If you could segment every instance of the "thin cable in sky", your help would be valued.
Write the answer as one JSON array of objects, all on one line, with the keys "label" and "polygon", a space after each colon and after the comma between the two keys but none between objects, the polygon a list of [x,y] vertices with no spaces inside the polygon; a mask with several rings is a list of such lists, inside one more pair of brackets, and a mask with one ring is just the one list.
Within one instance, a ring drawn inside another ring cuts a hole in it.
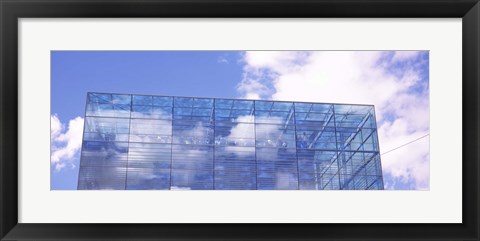
[{"label": "thin cable in sky", "polygon": [[382,156],[388,153],[398,149],[402,147],[406,146],[421,139],[426,137],[429,136],[429,133],[425,135],[409,142],[397,147],[383,153],[380,155]]}]

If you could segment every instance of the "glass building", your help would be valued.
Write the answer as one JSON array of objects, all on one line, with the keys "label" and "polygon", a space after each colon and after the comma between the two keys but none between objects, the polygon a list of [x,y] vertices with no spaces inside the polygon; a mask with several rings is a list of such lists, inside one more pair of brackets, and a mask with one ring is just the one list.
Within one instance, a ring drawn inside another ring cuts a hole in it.
[{"label": "glass building", "polygon": [[140,190],[147,189],[182,190],[281,190],[354,190],[383,189],[383,183],[374,110],[373,105],[358,105],[229,99],[159,96],[103,93],[88,93],[87,98],[78,185],[78,189],[117,189]]}]

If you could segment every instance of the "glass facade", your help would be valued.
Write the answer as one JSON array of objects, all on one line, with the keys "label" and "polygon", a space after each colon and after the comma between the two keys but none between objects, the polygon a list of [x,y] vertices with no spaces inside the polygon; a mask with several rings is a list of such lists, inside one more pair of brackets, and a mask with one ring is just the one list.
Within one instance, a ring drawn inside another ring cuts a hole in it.
[{"label": "glass facade", "polygon": [[383,183],[374,110],[374,106],[316,103],[185,97],[138,95],[103,93],[88,93],[87,98],[83,139],[78,184],[78,189],[116,189],[139,190],[149,189],[168,190],[323,190],[354,190],[383,189]]}]

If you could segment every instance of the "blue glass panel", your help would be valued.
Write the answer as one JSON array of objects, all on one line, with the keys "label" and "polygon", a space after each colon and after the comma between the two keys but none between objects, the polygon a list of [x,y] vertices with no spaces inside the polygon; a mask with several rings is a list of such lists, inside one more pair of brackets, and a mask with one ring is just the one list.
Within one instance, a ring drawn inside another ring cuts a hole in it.
[{"label": "blue glass panel", "polygon": [[126,105],[101,104],[95,103],[90,103],[87,105],[86,116],[92,116],[111,117],[130,117],[130,107]]},{"label": "blue glass panel", "polygon": [[89,166],[81,166],[79,170],[79,181],[78,190],[114,190],[125,189],[126,168],[122,167],[111,167]]},{"label": "blue glass panel", "polygon": [[121,95],[115,94],[113,95],[112,96],[112,103],[116,105],[121,105],[130,106],[131,104],[131,95]]},{"label": "blue glass panel", "polygon": [[172,145],[172,169],[204,170],[213,170],[213,146],[207,146],[185,145]]},{"label": "blue glass panel", "polygon": [[255,128],[254,124],[246,123],[216,123],[215,128],[215,145],[241,146],[255,146]]},{"label": "blue glass panel", "polygon": [[337,114],[346,114],[361,115],[365,115],[371,113],[373,110],[373,106],[361,105],[353,105],[339,104],[335,104],[334,106],[336,115]]},{"label": "blue glass panel", "polygon": [[213,170],[190,170],[172,169],[172,183],[171,190],[206,190],[213,189]]},{"label": "blue glass panel", "polygon": [[274,102],[274,103],[271,110],[276,111],[280,111],[287,112],[291,111],[293,107],[293,103],[289,102]]},{"label": "blue glass panel", "polygon": [[254,116],[252,111],[250,110],[232,110],[230,116],[236,119],[235,120],[235,121],[240,122],[253,122],[254,120]]},{"label": "blue glass panel", "polygon": [[114,141],[128,141],[129,125],[129,119],[113,118],[85,117],[85,121],[84,136],[84,140]]},{"label": "blue glass panel", "polygon": [[170,189],[170,169],[142,168],[131,168],[130,165],[128,169],[127,180],[127,189],[134,190],[166,190]]},{"label": "blue glass panel", "polygon": [[173,106],[173,97],[155,96],[153,96],[153,104],[154,106],[171,107]]},{"label": "blue glass panel", "polygon": [[129,131],[129,119],[117,118],[111,118],[91,117],[85,117],[86,121],[85,132],[89,132],[110,133],[128,133]]},{"label": "blue glass panel", "polygon": [[83,140],[86,141],[111,141],[124,142],[128,142],[129,138],[129,135],[127,134],[104,133],[89,133],[85,132],[83,136]]},{"label": "blue glass panel", "polygon": [[253,109],[254,101],[248,100],[236,100],[233,102],[233,106],[232,109],[242,110],[247,111],[249,111]]},{"label": "blue glass panel", "polygon": [[321,174],[327,171],[334,162],[336,166],[337,165],[335,161],[336,159],[336,152],[331,151],[309,150],[297,150],[298,162],[299,167],[299,171],[303,173],[310,173]]},{"label": "blue glass panel", "polygon": [[294,189],[298,189],[298,176],[297,171],[298,169],[295,149],[275,148],[256,148],[257,168],[257,183],[258,189],[264,190],[275,189],[286,189],[290,190]]},{"label": "blue glass panel", "polygon": [[296,138],[297,142],[297,148],[307,149],[305,148],[312,149],[310,148],[329,150],[336,149],[337,147],[335,132],[335,128],[324,128],[309,130],[307,130],[311,128],[302,128],[299,126],[297,126],[297,134]]},{"label": "blue glass panel", "polygon": [[207,98],[195,98],[194,101],[193,107],[204,108],[212,108],[214,103],[213,99]]},{"label": "blue glass panel", "polygon": [[333,105],[329,104],[313,103],[294,103],[296,113],[297,112],[317,113],[329,113],[333,111]]},{"label": "blue glass panel", "polygon": [[98,103],[111,104],[112,102],[112,95],[110,94],[93,93],[89,93],[88,98],[88,102],[93,103]]},{"label": "blue glass panel", "polygon": [[174,108],[174,118],[176,119],[182,116],[186,116],[191,117],[192,115],[193,109],[191,108]]},{"label": "blue glass panel", "polygon": [[279,124],[283,124],[287,125],[294,124],[294,118],[293,111],[289,112],[269,111],[255,111],[255,122],[258,123]]},{"label": "blue glass panel", "polygon": [[256,124],[255,129],[256,142],[256,146],[261,147],[289,148],[295,148],[295,138],[294,131],[295,127],[293,126],[274,125],[266,124]]},{"label": "blue glass panel", "polygon": [[133,105],[144,105],[151,106],[153,103],[153,98],[152,96],[138,95],[133,95]]},{"label": "blue glass panel", "polygon": [[171,136],[172,134],[172,122],[168,120],[163,120],[143,119],[132,119],[131,122],[131,128],[130,133],[133,134],[151,134],[166,135]]},{"label": "blue glass panel", "polygon": [[256,186],[256,176],[251,172],[237,172],[231,171],[227,169],[226,171],[215,171],[215,190],[253,190],[257,189]]},{"label": "blue glass panel", "polygon": [[174,100],[174,107],[192,107],[193,105],[193,98],[179,97],[175,97]]},{"label": "blue glass panel", "polygon": [[237,147],[217,147],[215,150],[215,170],[220,171],[224,171],[232,173],[248,173],[254,176],[256,172],[255,148]]},{"label": "blue glass panel", "polygon": [[128,158],[128,166],[134,168],[140,168],[169,169],[171,166],[171,160],[172,156],[171,149],[172,148],[170,144],[162,144],[140,143],[130,143],[129,147]]},{"label": "blue glass panel", "polygon": [[153,111],[153,107],[151,106],[133,106],[132,109],[131,117],[134,118],[151,118],[151,115]]},{"label": "blue glass panel", "polygon": [[82,147],[82,159],[81,166],[113,166],[126,167],[127,161],[128,143],[116,142],[104,142],[88,141],[84,141]]},{"label": "blue glass panel", "polygon": [[298,189],[298,182],[297,175],[294,173],[282,172],[278,172],[276,173],[267,174],[265,173],[259,174],[257,178],[257,186],[258,190],[293,190]]},{"label": "blue glass panel", "polygon": [[132,119],[131,122],[130,138],[130,142],[135,142],[158,143],[171,143],[172,127],[171,121],[167,120],[140,119]]},{"label": "blue glass panel", "polygon": [[192,115],[194,116],[198,116],[213,117],[213,110],[211,109],[210,109],[197,108],[193,109]]},{"label": "blue glass panel", "polygon": [[233,100],[220,99],[216,99],[215,102],[215,108],[226,109],[231,109],[233,105]]},{"label": "blue glass panel", "polygon": [[164,119],[168,120],[172,119],[172,111],[171,107],[166,107],[146,106],[133,106],[131,116],[133,118],[137,118],[160,119]]},{"label": "blue glass panel", "polygon": [[268,101],[255,101],[255,110],[259,111],[263,110],[264,111],[270,111],[272,109],[273,103],[274,102]]},{"label": "blue glass panel", "polygon": [[194,121],[190,121],[176,120],[173,124],[173,142],[177,144],[200,145],[213,144],[213,133],[214,131],[212,122]]}]

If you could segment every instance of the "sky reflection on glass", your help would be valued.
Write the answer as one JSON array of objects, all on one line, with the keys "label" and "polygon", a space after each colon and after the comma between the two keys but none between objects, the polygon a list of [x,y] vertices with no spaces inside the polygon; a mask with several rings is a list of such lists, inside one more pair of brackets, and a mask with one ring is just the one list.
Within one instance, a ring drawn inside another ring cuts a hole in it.
[{"label": "sky reflection on glass", "polygon": [[87,101],[78,189],[185,190],[348,190],[383,189],[383,183],[374,110],[374,106],[223,99],[157,96],[98,93],[88,93]]}]

